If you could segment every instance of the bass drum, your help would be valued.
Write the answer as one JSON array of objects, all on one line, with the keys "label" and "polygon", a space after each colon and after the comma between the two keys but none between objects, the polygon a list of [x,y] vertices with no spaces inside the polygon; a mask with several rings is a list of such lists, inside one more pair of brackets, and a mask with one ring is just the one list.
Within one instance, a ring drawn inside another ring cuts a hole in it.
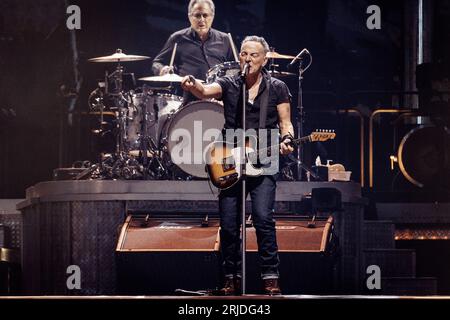
[{"label": "bass drum", "polygon": [[184,178],[188,178],[192,177],[199,178],[208,178],[205,168],[204,154],[208,145],[212,142],[217,140],[221,134],[225,122],[224,115],[223,106],[218,103],[210,101],[196,101],[188,104],[171,116],[165,124],[161,136],[161,149],[164,154],[166,162],[169,168],[176,167],[189,176]]},{"label": "bass drum", "polygon": [[416,186],[421,188],[426,187],[438,189],[441,188],[450,188],[450,132],[447,127],[429,126],[421,126],[412,130],[404,136],[399,146],[398,155],[399,166],[401,171],[407,180]]}]

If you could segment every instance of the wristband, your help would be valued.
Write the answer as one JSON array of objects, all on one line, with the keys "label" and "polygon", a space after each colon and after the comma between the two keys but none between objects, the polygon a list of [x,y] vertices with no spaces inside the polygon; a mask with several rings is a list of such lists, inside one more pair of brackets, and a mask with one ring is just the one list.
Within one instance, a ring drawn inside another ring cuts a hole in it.
[{"label": "wristband", "polygon": [[281,142],[283,142],[287,139],[290,139],[292,142],[293,138],[291,134],[287,134],[285,135],[281,138]]}]

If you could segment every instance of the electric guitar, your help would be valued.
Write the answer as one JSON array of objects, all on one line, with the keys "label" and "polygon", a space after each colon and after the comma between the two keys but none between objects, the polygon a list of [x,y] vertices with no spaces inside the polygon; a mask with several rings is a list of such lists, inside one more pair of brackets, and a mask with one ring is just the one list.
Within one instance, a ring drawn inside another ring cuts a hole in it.
[{"label": "electric guitar", "polygon": [[[222,190],[227,189],[235,185],[240,179],[242,175],[241,170],[241,161],[244,157],[242,152],[244,148],[240,147],[235,148],[233,144],[222,141],[217,141],[212,143],[208,146],[205,154],[206,170],[213,185]],[[246,151],[245,164],[246,175],[254,177],[264,175],[267,171],[267,166],[257,167],[253,165],[257,163],[258,150],[257,152],[246,142],[245,153]],[[290,144],[296,146],[308,142],[325,141],[335,138],[336,134],[331,131],[315,131],[309,135],[298,139],[294,139]],[[259,149],[259,154],[269,155],[279,153],[280,143],[267,148]]]}]

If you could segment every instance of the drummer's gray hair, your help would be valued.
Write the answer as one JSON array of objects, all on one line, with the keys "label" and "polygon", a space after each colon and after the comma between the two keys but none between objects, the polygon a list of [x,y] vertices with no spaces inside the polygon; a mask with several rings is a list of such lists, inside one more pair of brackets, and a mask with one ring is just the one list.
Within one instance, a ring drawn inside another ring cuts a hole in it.
[{"label": "drummer's gray hair", "polygon": [[188,7],[188,14],[191,15],[193,10],[193,7],[197,4],[201,4],[205,3],[208,4],[212,12],[213,17],[215,14],[215,6],[212,0],[190,0]]},{"label": "drummer's gray hair", "polygon": [[242,40],[241,48],[244,43],[251,41],[260,43],[263,47],[266,55],[270,50],[270,48],[266,40],[262,37],[257,36],[253,35],[254,36],[249,36],[245,37],[243,41]]}]

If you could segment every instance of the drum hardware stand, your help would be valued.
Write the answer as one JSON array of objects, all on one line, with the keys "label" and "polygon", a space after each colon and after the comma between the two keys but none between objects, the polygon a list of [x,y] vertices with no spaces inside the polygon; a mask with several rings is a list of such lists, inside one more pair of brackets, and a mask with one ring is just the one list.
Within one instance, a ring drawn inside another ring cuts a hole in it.
[{"label": "drum hardware stand", "polygon": [[[140,155],[143,161],[144,174],[144,178],[146,181],[149,177],[148,175],[151,168],[151,164],[156,162],[155,177],[159,179],[167,176],[167,170],[164,166],[161,157],[160,159],[159,148],[153,139],[148,133],[148,118],[149,112],[147,109],[147,103],[143,103],[142,110],[144,117],[141,126],[140,147]],[[155,121],[153,126],[156,126],[156,132],[158,133],[159,129],[158,122],[159,120],[158,115],[159,109],[155,99],[153,105],[155,116]],[[153,159],[149,160],[148,153],[150,150],[152,153],[152,158]],[[144,92],[146,89],[144,86]]]},{"label": "drum hardware stand", "polygon": [[[275,65],[275,60],[274,58],[270,58],[269,71],[271,71],[272,74],[275,74],[276,68],[280,66],[276,64]],[[275,52],[275,48],[274,47],[270,47],[270,50],[271,52]]]},{"label": "drum hardware stand", "polygon": [[144,102],[142,105],[143,119],[141,125],[140,147],[141,148],[140,153],[141,158],[142,156],[143,162],[143,167],[145,168],[144,173],[144,180],[147,180],[148,176],[148,152],[150,144],[149,139],[150,141],[150,138],[147,134],[147,122],[148,118],[147,105],[146,101],[142,101]]},{"label": "drum hardware stand", "polygon": [[89,175],[91,175],[91,178],[94,171],[98,169],[100,165],[99,164],[95,164],[87,168],[77,175],[74,179],[75,180],[81,180]]}]

